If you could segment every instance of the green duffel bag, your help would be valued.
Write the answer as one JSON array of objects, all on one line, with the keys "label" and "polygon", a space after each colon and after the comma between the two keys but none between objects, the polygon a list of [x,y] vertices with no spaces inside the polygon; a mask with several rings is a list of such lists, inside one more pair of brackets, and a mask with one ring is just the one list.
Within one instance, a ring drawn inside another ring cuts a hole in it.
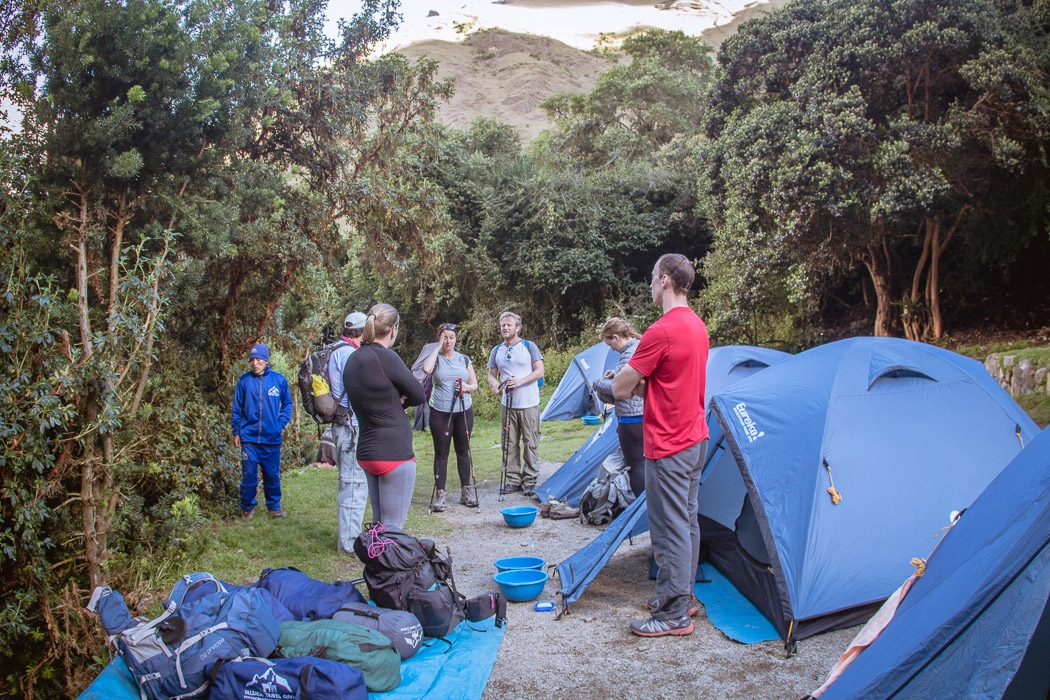
[{"label": "green duffel bag", "polygon": [[357,624],[327,619],[308,621],[292,621],[280,623],[280,632],[278,654],[287,658],[309,656],[314,656],[344,663],[362,672],[367,689],[372,692],[385,692],[396,688],[401,682],[400,655],[395,646],[383,633]]}]

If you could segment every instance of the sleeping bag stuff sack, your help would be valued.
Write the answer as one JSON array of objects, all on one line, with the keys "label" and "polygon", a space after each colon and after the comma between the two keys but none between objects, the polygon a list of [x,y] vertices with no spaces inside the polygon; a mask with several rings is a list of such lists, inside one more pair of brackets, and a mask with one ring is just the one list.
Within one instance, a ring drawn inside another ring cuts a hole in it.
[{"label": "sleeping bag stuff sack", "polygon": [[363,603],[348,603],[334,614],[332,619],[355,624],[380,631],[394,643],[402,660],[410,658],[416,654],[423,640],[424,630],[416,616],[407,611],[386,609]]},{"label": "sleeping bag stuff sack", "polygon": [[274,659],[244,658],[221,662],[211,671],[212,685],[209,700],[367,700],[368,694],[361,671],[339,662],[313,657],[276,658]]},{"label": "sleeping bag stuff sack", "polygon": [[157,619],[135,623],[121,595],[105,587],[97,587],[88,605],[88,611],[97,612],[111,644],[124,661],[143,697],[152,700],[207,697],[209,683],[208,672],[217,661],[247,656],[269,656],[277,646],[279,628],[262,590],[251,588],[230,592],[211,593],[189,604],[181,605],[181,599],[171,600],[164,613]]},{"label": "sleeping bag stuff sack", "polygon": [[395,688],[401,683],[400,656],[394,644],[382,632],[351,623],[334,620],[316,620],[312,621],[298,621],[281,623],[278,653],[287,658],[313,656],[343,663],[360,670],[363,674],[367,689],[372,692],[385,692]]},{"label": "sleeping bag stuff sack", "polygon": [[255,585],[268,591],[289,610],[295,620],[307,620],[330,619],[335,612],[346,603],[366,603],[365,599],[350,581],[329,583],[315,579],[292,567],[285,566],[275,569],[267,568],[262,571],[259,580]]}]

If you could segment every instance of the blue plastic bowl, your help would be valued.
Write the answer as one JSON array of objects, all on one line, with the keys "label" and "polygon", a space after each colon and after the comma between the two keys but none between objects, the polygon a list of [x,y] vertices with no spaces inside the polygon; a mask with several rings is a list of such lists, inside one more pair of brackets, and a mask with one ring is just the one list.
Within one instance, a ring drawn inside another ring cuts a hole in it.
[{"label": "blue plastic bowl", "polygon": [[549,577],[548,573],[543,571],[529,569],[527,570],[511,570],[498,573],[492,578],[497,584],[501,593],[509,602],[526,602],[537,598],[543,591],[545,584]]},{"label": "blue plastic bowl", "polygon": [[495,561],[494,564],[499,572],[514,570],[541,570],[545,566],[546,562],[543,558],[530,556],[518,556],[503,558]]},{"label": "blue plastic bowl", "polygon": [[500,511],[507,525],[513,528],[522,528],[531,525],[534,521],[539,511],[538,507],[532,506],[518,506],[505,508]]},{"label": "blue plastic bowl", "polygon": [[590,414],[582,416],[581,421],[586,425],[598,425],[601,421],[600,417],[595,415],[588,415]]}]

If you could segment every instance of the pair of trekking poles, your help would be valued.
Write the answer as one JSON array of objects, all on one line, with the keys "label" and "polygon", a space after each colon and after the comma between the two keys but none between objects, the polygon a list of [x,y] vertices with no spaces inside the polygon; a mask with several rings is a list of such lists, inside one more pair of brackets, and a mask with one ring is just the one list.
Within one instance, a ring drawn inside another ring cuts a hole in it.
[{"label": "pair of trekking poles", "polygon": [[[460,411],[466,422],[465,407],[465,398],[462,386],[462,379],[456,379],[453,398],[450,407],[449,419],[445,429],[445,437],[449,437],[451,433],[451,425],[456,413],[456,402],[459,402]],[[467,459],[470,471],[470,480],[478,512],[481,504],[472,458],[470,441],[471,431],[466,428]],[[428,509],[428,514],[433,514],[433,505],[437,496],[437,483],[438,475],[435,469],[433,490]]]},{"label": "pair of trekking poles", "polygon": [[510,420],[509,422],[510,410],[513,405],[514,387],[508,385],[505,381],[503,385],[504,392],[501,401],[501,441],[502,455],[501,478],[498,500],[502,502],[506,500],[507,470],[508,462],[508,457],[511,447],[509,430]]}]

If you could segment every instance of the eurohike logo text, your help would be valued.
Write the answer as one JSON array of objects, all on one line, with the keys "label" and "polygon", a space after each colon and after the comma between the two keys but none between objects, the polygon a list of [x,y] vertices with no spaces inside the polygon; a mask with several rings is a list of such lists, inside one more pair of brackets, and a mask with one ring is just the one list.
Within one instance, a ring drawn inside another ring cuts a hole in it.
[{"label": "eurohike logo text", "polygon": [[267,392],[269,396],[274,397],[278,397],[280,396],[280,392],[277,387],[271,387]]},{"label": "eurohike logo text", "polygon": [[245,684],[243,699],[248,700],[293,700],[296,696],[287,680],[282,677],[271,667],[262,674],[254,676],[251,681]]},{"label": "eurohike logo text", "polygon": [[757,426],[746,410],[746,403],[740,403],[733,407],[733,411],[737,418],[749,442],[752,443],[765,435],[764,431],[759,431]]}]

